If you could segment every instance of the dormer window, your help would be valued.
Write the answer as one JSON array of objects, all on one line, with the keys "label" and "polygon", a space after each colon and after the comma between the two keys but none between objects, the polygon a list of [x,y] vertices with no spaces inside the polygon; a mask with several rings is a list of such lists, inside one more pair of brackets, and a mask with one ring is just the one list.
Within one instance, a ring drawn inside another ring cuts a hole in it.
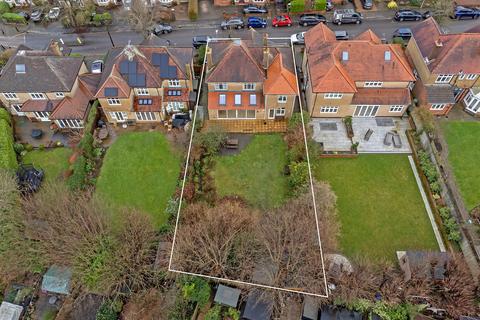
[{"label": "dormer window", "polygon": [[56,92],[55,95],[56,98],[64,98],[64,96],[65,96],[63,92]]},{"label": "dormer window", "polygon": [[216,91],[223,91],[227,90],[228,86],[226,83],[215,83],[214,87]]},{"label": "dormer window", "polygon": [[146,88],[135,88],[135,91],[136,95],[143,96],[149,95],[149,90]]},{"label": "dormer window", "polygon": [[366,81],[365,83],[365,87],[381,87],[383,86],[383,82],[377,81]]},{"label": "dormer window", "polygon": [[255,90],[255,83],[245,83],[243,86],[243,90],[246,91],[251,91]]},{"label": "dormer window", "polygon": [[453,77],[453,75],[449,74],[440,74],[439,76],[438,74],[436,81],[435,79],[435,83],[439,83],[449,84]]},{"label": "dormer window", "polygon": [[173,80],[168,80],[168,86],[171,87],[180,87],[180,80],[175,79]]},{"label": "dormer window", "polygon": [[16,71],[16,73],[19,74],[23,74],[27,71],[26,70],[25,64],[17,64],[15,65]]},{"label": "dormer window", "polygon": [[46,96],[42,93],[29,93],[30,96],[32,100],[41,100],[46,99]]}]

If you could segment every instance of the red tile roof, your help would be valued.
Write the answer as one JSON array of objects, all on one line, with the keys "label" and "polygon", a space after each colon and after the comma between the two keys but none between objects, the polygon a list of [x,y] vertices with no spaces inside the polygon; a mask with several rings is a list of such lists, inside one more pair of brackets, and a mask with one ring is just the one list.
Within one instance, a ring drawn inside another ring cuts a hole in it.
[{"label": "red tile roof", "polygon": [[22,104],[21,109],[22,112],[52,112],[58,105],[61,101],[60,99],[58,100],[50,100],[46,99],[38,100],[34,99],[30,99],[28,100]]},{"label": "red tile roof", "polygon": [[352,100],[352,104],[361,105],[361,104],[370,105],[405,105],[410,104],[411,100],[410,92],[408,88],[396,89],[398,88],[358,88]]},{"label": "red tile roof", "polygon": [[54,120],[61,119],[77,119],[81,120],[85,119],[88,109],[90,102],[93,98],[93,96],[87,87],[83,82],[80,82],[78,87],[73,97],[66,97],[62,99],[62,100],[50,115],[50,118]]},{"label": "red tile roof", "polygon": [[355,40],[363,40],[373,42],[371,43],[381,44],[381,40],[380,39],[371,29],[369,29],[367,30],[355,37]]},{"label": "red tile roof", "polygon": [[[231,92],[225,91],[227,92],[208,92],[208,109],[223,109],[227,110],[238,109],[258,109],[264,107],[264,97],[261,93],[255,92]],[[226,105],[224,106],[219,104],[219,94],[226,94]],[[256,105],[253,106],[249,105],[249,100],[250,94],[256,94]],[[241,101],[241,105],[238,106],[234,104],[235,94],[239,94],[242,96]]]},{"label": "red tile roof", "polygon": [[282,55],[280,54],[276,56],[272,63],[269,67],[267,71],[267,78],[264,83],[264,89],[263,87],[264,94],[272,94],[279,95],[283,94],[288,95],[297,95],[297,80],[295,75],[284,67],[282,61]]}]

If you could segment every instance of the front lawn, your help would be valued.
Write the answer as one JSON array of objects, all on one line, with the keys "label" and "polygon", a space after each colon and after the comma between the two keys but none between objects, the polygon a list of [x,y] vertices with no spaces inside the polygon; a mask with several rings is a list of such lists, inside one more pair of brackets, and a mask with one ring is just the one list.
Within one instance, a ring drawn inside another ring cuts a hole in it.
[{"label": "front lawn", "polygon": [[267,135],[255,135],[246,148],[236,155],[220,156],[216,157],[216,162],[214,171],[212,174],[215,180],[215,184],[217,191],[220,196],[238,195],[244,198],[247,202],[256,207],[264,209],[281,206],[288,193],[288,182],[284,174],[284,169],[287,162],[286,155],[287,147],[280,134],[269,134]]},{"label": "front lawn", "polygon": [[58,148],[49,149],[41,150],[34,150],[29,152],[23,157],[22,162],[24,164],[32,164],[36,168],[40,168],[44,170],[45,174],[45,178],[44,182],[54,182],[63,177],[63,173],[68,169],[69,165],[68,161],[73,151],[69,148],[63,147]]},{"label": "front lawn", "polygon": [[323,180],[329,182],[337,196],[338,215],[341,223],[340,247],[347,256],[362,256],[376,260],[384,259],[394,262],[396,258],[395,252],[405,250],[438,250],[438,246],[411,168],[407,156],[403,155],[362,155],[355,159],[320,159],[315,166],[314,173],[317,180]]},{"label": "front lawn", "polygon": [[181,163],[181,157],[174,153],[165,136],[159,132],[133,132],[120,135],[117,140],[108,150],[105,156],[97,184],[97,194],[104,200],[113,205],[137,208],[151,215],[156,227],[159,227],[167,222],[168,217],[165,210],[169,198],[173,196],[179,175]]},{"label": "front lawn", "polygon": [[477,138],[480,131],[480,123],[475,122],[446,121],[442,123],[442,127],[448,146],[448,159],[454,173],[456,183],[459,188],[466,206],[469,211],[480,204],[480,167],[477,165],[480,158],[480,140]]}]

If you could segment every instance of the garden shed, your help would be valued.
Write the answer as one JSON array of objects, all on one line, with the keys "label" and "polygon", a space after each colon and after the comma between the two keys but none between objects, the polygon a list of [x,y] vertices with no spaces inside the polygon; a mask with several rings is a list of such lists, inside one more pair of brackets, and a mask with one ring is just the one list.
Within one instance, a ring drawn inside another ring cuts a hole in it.
[{"label": "garden shed", "polygon": [[214,302],[219,304],[222,305],[234,308],[238,307],[237,306],[241,291],[241,290],[220,284],[217,289],[214,299]]},{"label": "garden shed", "polygon": [[272,310],[273,306],[273,301],[269,297],[263,296],[262,298],[262,292],[258,290],[253,290],[249,295],[241,316],[241,319],[246,320],[267,320],[271,319]]},{"label": "garden shed", "polygon": [[19,320],[23,310],[23,307],[18,305],[7,302],[6,303],[5,301],[1,303],[0,308],[0,320]]},{"label": "garden shed", "polygon": [[71,278],[72,278],[72,271],[67,267],[52,265],[47,271],[44,275],[42,281],[41,290],[46,293],[69,294]]}]

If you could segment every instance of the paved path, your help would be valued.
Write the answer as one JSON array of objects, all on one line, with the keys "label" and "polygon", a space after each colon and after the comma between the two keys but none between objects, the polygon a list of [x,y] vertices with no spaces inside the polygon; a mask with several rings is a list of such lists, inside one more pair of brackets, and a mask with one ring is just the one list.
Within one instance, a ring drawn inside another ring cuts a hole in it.
[{"label": "paved path", "polygon": [[421,182],[417,169],[413,160],[412,156],[409,155],[408,158],[418,186],[423,201],[430,221],[438,244],[441,252],[446,252],[446,249],[444,243],[437,225],[435,220],[429,203]]}]

